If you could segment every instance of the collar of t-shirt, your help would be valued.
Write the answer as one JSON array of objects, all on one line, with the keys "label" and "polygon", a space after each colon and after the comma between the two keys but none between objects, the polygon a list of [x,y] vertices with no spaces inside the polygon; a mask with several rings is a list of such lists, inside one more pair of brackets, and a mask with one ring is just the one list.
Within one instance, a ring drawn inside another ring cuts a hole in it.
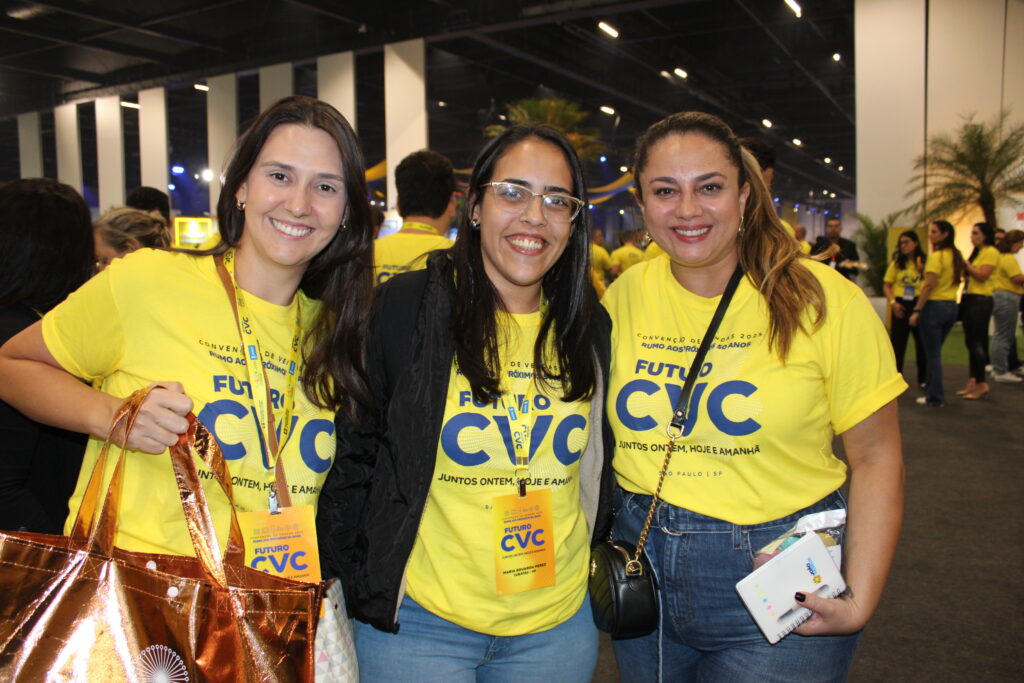
[{"label": "collar of t-shirt", "polygon": [[405,221],[401,227],[400,232],[407,233],[425,233],[440,236],[444,235],[432,226],[428,224],[415,221]]}]

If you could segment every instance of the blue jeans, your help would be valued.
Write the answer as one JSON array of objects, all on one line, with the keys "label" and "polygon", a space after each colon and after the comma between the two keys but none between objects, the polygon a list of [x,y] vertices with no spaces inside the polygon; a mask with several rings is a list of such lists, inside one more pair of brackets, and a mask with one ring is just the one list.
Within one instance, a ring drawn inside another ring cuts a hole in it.
[{"label": "blue jeans", "polygon": [[943,344],[957,318],[958,308],[955,301],[940,301],[928,300],[919,317],[918,324],[927,359],[927,376],[925,394],[928,405],[938,406],[944,404],[941,352]]},{"label": "blue jeans", "polygon": [[[764,524],[741,526],[699,514],[659,501],[645,549],[659,584],[660,628],[649,636],[613,642],[622,682],[687,681],[734,683],[800,683],[842,681],[846,679],[860,635],[805,637],[792,633],[774,645],[768,643],[735,591],[735,583],[751,572],[755,552],[790,528],[799,517],[814,512],[846,507],[843,497],[838,491],[815,504],[786,517]],[[614,538],[637,541],[651,498],[618,490],[619,511],[615,524]]]},{"label": "blue jeans", "polygon": [[1010,352],[1016,350],[1016,330],[1017,316],[1021,295],[1016,293],[1004,290],[996,290],[993,296],[994,307],[993,316],[995,323],[995,337],[992,344],[992,363],[994,372],[1000,374],[1008,372],[1011,368],[1009,359],[1015,355]]},{"label": "blue jeans", "polygon": [[394,681],[431,683],[519,683],[530,680],[589,683],[595,669],[598,650],[598,634],[593,622],[589,598],[585,599],[580,609],[572,618],[547,631],[516,636],[491,636],[464,628],[433,614],[405,595],[398,614],[399,634],[386,633],[362,622],[356,622],[356,645],[361,683],[390,683]]}]

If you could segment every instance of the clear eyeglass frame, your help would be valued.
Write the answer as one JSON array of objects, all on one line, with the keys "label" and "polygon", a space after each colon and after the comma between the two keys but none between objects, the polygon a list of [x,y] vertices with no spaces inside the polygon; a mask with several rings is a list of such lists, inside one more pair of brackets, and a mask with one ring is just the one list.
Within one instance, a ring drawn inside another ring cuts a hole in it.
[{"label": "clear eyeglass frame", "polygon": [[[525,211],[534,197],[542,197],[542,209],[546,218],[550,220],[563,220],[570,223],[578,216],[584,205],[583,201],[568,194],[559,192],[547,193],[539,193],[517,183],[505,182],[489,182],[482,185],[491,187],[496,201],[513,210]],[[511,192],[519,191],[518,197]]]}]

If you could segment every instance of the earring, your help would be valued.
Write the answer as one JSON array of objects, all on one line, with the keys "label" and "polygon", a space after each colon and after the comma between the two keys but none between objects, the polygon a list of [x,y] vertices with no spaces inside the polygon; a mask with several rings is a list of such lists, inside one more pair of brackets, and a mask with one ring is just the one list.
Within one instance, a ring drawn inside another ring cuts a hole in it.
[{"label": "earring", "polygon": [[246,205],[245,202],[236,199],[236,204],[235,206],[236,210],[240,211],[244,211]]},{"label": "earring", "polygon": [[470,221],[471,226],[474,230],[479,229],[480,223],[479,219],[473,218]]},{"label": "earring", "polygon": [[742,236],[743,232],[743,224],[744,216],[741,215],[738,228],[738,236]]}]

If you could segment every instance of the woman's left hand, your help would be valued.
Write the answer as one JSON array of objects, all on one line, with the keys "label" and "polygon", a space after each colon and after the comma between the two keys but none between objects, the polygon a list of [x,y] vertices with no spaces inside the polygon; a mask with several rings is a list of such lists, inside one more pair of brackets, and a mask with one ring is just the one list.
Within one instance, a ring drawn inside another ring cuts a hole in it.
[{"label": "woman's left hand", "polygon": [[798,598],[797,603],[811,610],[814,614],[794,632],[806,636],[829,635],[841,635],[854,633],[860,630],[866,625],[867,617],[861,614],[856,599],[851,596],[829,599],[806,593],[802,602]]}]

